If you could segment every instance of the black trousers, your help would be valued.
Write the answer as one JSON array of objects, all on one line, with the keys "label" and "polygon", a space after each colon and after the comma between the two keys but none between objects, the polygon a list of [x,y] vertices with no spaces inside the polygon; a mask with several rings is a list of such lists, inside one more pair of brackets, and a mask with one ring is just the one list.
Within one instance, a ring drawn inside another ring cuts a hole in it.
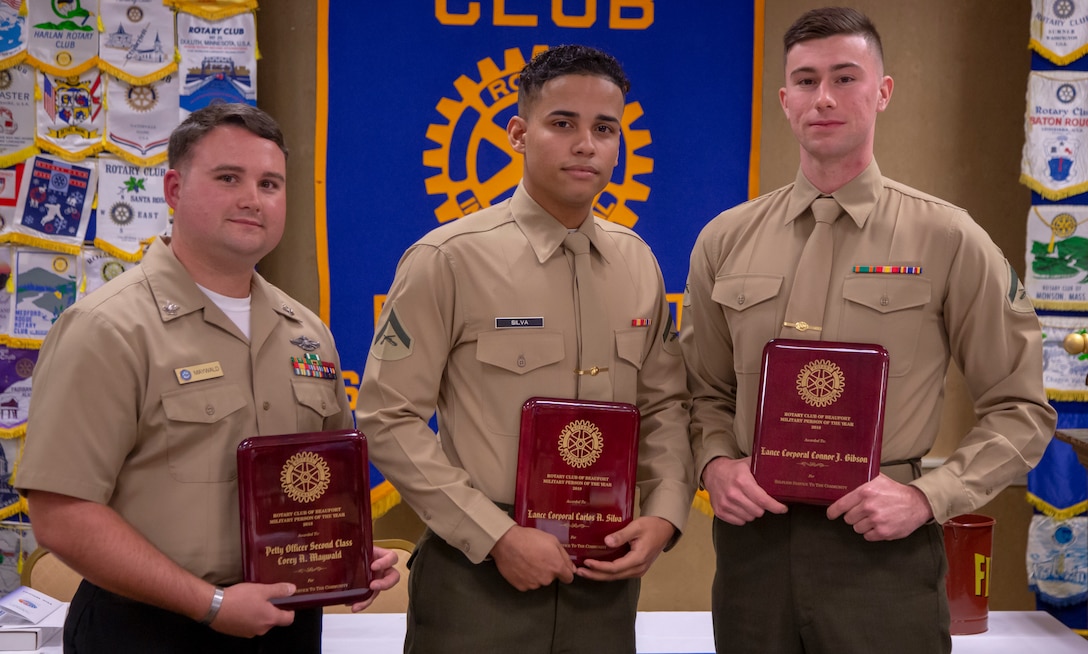
[{"label": "black trousers", "polygon": [[122,597],[83,580],[72,600],[64,627],[63,642],[65,654],[245,654],[318,654],[321,650],[321,608],[297,610],[293,624],[285,627],[275,627],[262,636],[248,639],[224,635],[182,615]]},{"label": "black trousers", "polygon": [[711,596],[717,654],[945,654],[951,651],[950,622],[945,586],[946,564],[941,527],[934,523],[924,525],[906,538],[893,541],[868,542],[841,519],[829,521],[822,506],[791,505],[786,515],[767,514],[740,528],[714,519],[714,541],[718,563]]},{"label": "black trousers", "polygon": [[417,545],[410,563],[407,631],[404,652],[408,654],[635,654],[634,626],[639,592],[639,580],[596,582],[576,577],[571,585],[556,582],[546,587],[526,592],[518,591],[503,578],[492,560],[473,565],[462,553],[428,530]]}]

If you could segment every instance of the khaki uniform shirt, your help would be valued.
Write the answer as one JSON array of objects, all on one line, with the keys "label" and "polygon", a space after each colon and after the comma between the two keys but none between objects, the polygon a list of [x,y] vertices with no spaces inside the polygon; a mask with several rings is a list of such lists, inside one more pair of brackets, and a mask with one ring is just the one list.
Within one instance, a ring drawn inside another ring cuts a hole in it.
[{"label": "khaki uniform shirt", "polygon": [[[1055,413],[1048,405],[1042,384],[1040,323],[1010,266],[988,236],[962,209],[882,177],[875,162],[833,195],[847,213],[834,224],[834,258],[821,340],[878,343],[889,351],[890,367],[882,456],[884,463],[919,458],[928,452],[937,438],[946,371],[951,356],[964,373],[979,420],[944,464],[911,483],[926,494],[937,521],[976,509],[1037,463],[1054,431]],[[722,213],[704,228],[693,250],[682,336],[693,397],[692,441],[698,473],[717,456],[738,458],[750,455],[762,351],[766,342],[780,334],[798,259],[814,223],[807,208],[820,192],[799,172],[795,183]],[[854,273],[853,267],[874,265],[921,266],[921,274]]]},{"label": "khaki uniform shirt", "polygon": [[[561,245],[568,231],[518,187],[512,199],[432,231],[404,253],[384,307],[360,388],[357,413],[358,428],[367,435],[372,460],[434,532],[475,562],[482,561],[514,521],[494,503],[514,503],[521,406],[531,396],[576,398],[577,338],[572,268]],[[680,529],[686,521],[693,491],[691,453],[686,439],[689,404],[682,363],[658,265],[648,246],[629,229],[589,217],[579,229],[590,237],[597,290],[606,303],[615,346],[609,366],[615,400],[635,404],[641,411],[638,481],[643,514],[662,517]],[[528,327],[498,328],[498,318],[527,318]],[[427,423],[437,409],[438,438]],[[649,325],[632,326],[635,319],[649,319]]]},{"label": "khaki uniform shirt", "polygon": [[[218,585],[242,580],[236,462],[236,445],[250,436],[351,428],[353,424],[331,333],[315,315],[255,274],[251,288],[251,337],[248,342],[231,320],[201,292],[167,246],[156,240],[140,265],[65,310],[47,335],[34,374],[26,443],[16,483],[20,490],[44,490],[109,505],[162,552],[193,574]],[[295,376],[290,359],[307,354],[290,340],[304,337],[318,344],[313,353],[337,366],[336,379]],[[177,371],[183,368],[217,368],[222,374],[181,384]]]}]

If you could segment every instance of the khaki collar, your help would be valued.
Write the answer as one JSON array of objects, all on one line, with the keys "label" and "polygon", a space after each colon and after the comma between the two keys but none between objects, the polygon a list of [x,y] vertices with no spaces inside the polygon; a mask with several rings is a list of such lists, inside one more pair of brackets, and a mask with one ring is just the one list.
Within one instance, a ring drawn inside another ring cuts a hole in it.
[{"label": "khaki collar", "polygon": [[[519,183],[511,200],[510,209],[514,221],[524,234],[541,264],[554,256],[557,251],[561,252],[563,242],[568,233],[568,229],[538,204]],[[614,252],[614,245],[597,223],[597,219],[590,212],[577,230],[587,236],[594,249],[607,263]]]},{"label": "khaki collar", "polygon": [[[859,229],[864,227],[884,187],[883,178],[874,158],[861,173],[831,195],[850,216]],[[799,168],[790,196],[783,224],[788,224],[802,214],[821,193],[804,175]]]}]

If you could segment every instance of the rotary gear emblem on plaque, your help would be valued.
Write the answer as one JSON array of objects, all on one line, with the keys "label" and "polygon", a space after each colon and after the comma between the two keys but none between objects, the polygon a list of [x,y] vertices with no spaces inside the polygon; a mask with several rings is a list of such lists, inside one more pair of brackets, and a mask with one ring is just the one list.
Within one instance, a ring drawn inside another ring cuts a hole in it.
[{"label": "rotary gear emblem on plaque", "polygon": [[323,458],[313,452],[306,451],[297,453],[287,460],[281,470],[280,478],[282,490],[292,499],[298,502],[305,503],[312,502],[321,497],[328,488],[331,476],[328,465]]},{"label": "rotary gear emblem on plaque", "polygon": [[[429,125],[425,136],[439,146],[423,152],[423,165],[440,171],[425,181],[426,193],[446,197],[434,211],[440,224],[457,219],[508,198],[522,176],[522,157],[511,149],[505,127],[517,110],[517,78],[526,61],[521,49],[505,49],[502,69],[489,57],[477,62],[479,82],[462,75],[452,84],[460,95],[459,99],[442,98],[435,108],[449,123]],[[619,163],[610,182],[596,199],[593,209],[595,215],[630,228],[640,218],[628,204],[633,201],[644,202],[649,198],[650,187],[634,178],[653,172],[653,158],[638,155],[637,150],[653,142],[649,130],[632,129],[632,124],[644,114],[639,102],[626,103],[621,119],[622,143]],[[531,57],[548,48],[543,45],[535,45]],[[615,182],[616,172],[622,176],[621,182]]]},{"label": "rotary gear emblem on plaque", "polygon": [[845,377],[840,367],[831,361],[824,359],[818,359],[810,362],[803,367],[797,377],[796,387],[799,395],[806,404],[816,407],[825,407],[833,403],[841,397],[845,384]]},{"label": "rotary gear emblem on plaque", "polygon": [[575,420],[564,427],[559,436],[558,450],[563,460],[573,468],[585,468],[596,462],[603,449],[603,437],[598,427],[589,420]]}]

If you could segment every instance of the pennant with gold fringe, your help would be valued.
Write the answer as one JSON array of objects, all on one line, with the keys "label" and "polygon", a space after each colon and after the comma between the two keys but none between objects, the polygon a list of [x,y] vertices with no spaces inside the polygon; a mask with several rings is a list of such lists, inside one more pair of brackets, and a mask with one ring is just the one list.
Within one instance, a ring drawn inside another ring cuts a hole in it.
[{"label": "pennant with gold fringe", "polygon": [[1068,443],[1053,438],[1038,466],[1028,474],[1027,500],[1036,510],[1029,527],[1026,555],[1026,564],[1029,587],[1044,604],[1056,607],[1063,607],[1085,602],[1088,597],[1088,518],[1084,515],[1088,507],[1088,480],[1085,469]]},{"label": "pennant with gold fringe", "polygon": [[[7,343],[10,333],[12,312],[14,305],[14,281],[12,271],[14,247],[3,243],[0,247],[0,344]],[[0,437],[4,436],[0,432]]]},{"label": "pennant with gold fringe", "polygon": [[66,162],[43,155],[37,155],[27,162],[19,194],[16,213],[20,218],[18,222],[6,225],[0,232],[0,240],[78,255],[86,233],[97,183],[97,172],[93,160],[82,163]]},{"label": "pennant with gold fringe", "polygon": [[216,102],[256,104],[256,23],[252,13],[245,13],[214,21],[180,12],[177,16],[178,47],[181,59],[179,74],[184,76],[181,82],[180,103],[183,117],[196,110]]},{"label": "pennant with gold fringe", "polygon": [[1075,344],[1085,343],[1084,331],[1088,326],[1088,318],[1052,315],[1044,315],[1039,318],[1043,334],[1043,354],[1044,362],[1043,381],[1048,400],[1088,402],[1088,386],[1085,379],[1088,374],[1088,355],[1083,355],[1080,348],[1071,353]]},{"label": "pennant with gold fringe", "polygon": [[[23,437],[26,432],[26,423],[30,402],[32,374],[40,351],[36,349],[21,349],[0,345],[0,439],[15,439]],[[16,459],[10,459],[11,464]]]},{"label": "pennant with gold fringe", "polygon": [[105,79],[96,68],[77,76],[57,77],[43,72],[38,75],[36,144],[42,149],[70,161],[80,161],[104,149],[104,138],[106,115],[102,105]]},{"label": "pennant with gold fringe", "polygon": [[1088,311],[1088,225],[1088,206],[1068,205],[1037,205],[1030,208],[1027,220],[1027,239],[1025,289],[1035,308],[1053,310]]},{"label": "pennant with gold fringe", "polygon": [[[0,236],[7,225],[17,223],[17,209],[19,188],[25,168],[25,163],[20,163],[10,167],[0,169]],[[1,319],[0,328],[5,324]],[[4,242],[1,237],[0,242]]]},{"label": "pennant with gold fringe", "polygon": [[1029,44],[1030,48],[1057,65],[1065,66],[1083,56],[1088,50],[1088,8],[1084,4],[1067,1],[1041,0],[1032,0],[1032,9],[1030,29],[1031,36]]},{"label": "pennant with gold fringe", "polygon": [[27,22],[30,26],[27,41],[27,58],[32,65],[42,71],[58,76],[78,75],[96,66],[98,61],[99,39],[97,16],[93,10],[83,7],[84,3],[97,9],[97,1],[71,0],[64,2],[37,0],[27,4],[28,13]]},{"label": "pennant with gold fringe", "polygon": [[[30,555],[36,548],[36,541],[27,518],[26,500],[16,495],[4,496],[15,500],[0,510],[0,571],[0,591],[5,592],[15,591],[21,584],[21,575],[25,564]],[[5,498],[0,497],[0,502]]]},{"label": "pennant with gold fringe", "polygon": [[159,0],[100,0],[100,14],[104,32],[101,36],[99,55],[99,67],[106,73],[131,85],[142,86],[170,75],[176,70],[174,28],[174,13]]},{"label": "pennant with gold fringe", "polygon": [[20,63],[26,59],[27,53],[27,23],[25,13],[20,11],[22,4],[20,0],[0,0],[0,68],[5,68]]},{"label": "pennant with gold fringe", "polygon": [[143,255],[143,244],[153,237],[168,234],[170,227],[170,212],[164,198],[163,181],[168,168],[165,163],[154,166],[137,166],[113,157],[101,156],[99,160],[98,208],[96,218],[95,246],[112,256],[127,262],[140,261]]},{"label": "pennant with gold fringe", "polygon": [[258,0],[163,0],[163,4],[174,7],[180,11],[211,20],[218,20],[247,12],[251,12],[258,8]]},{"label": "pennant with gold fringe", "polygon": [[1059,200],[1088,191],[1088,162],[1081,159],[1088,154],[1088,150],[1082,150],[1082,145],[1088,142],[1088,116],[1080,115],[1080,109],[1088,95],[1088,74],[1068,71],[1031,71],[1028,82],[1028,105],[1025,117],[1025,143],[1022,157],[1020,182],[1050,200]]},{"label": "pennant with gold fringe", "polygon": [[10,167],[25,160],[39,151],[35,141],[36,132],[35,127],[35,85],[36,71],[28,65],[20,64],[0,70],[0,168]]},{"label": "pennant with gold fringe", "polygon": [[153,166],[166,161],[170,132],[177,126],[179,113],[179,91],[176,80],[172,74],[163,79],[140,85],[134,85],[127,82],[110,78],[107,85],[106,149],[133,164],[145,166]]},{"label": "pennant with gold fringe", "polygon": [[105,284],[138,263],[116,257],[96,247],[84,247],[82,255],[83,259],[83,279],[78,290],[78,298],[82,298],[100,288]]},{"label": "pennant with gold fringe", "polygon": [[32,349],[40,348],[40,343],[63,310],[72,305],[77,298],[77,288],[82,275],[80,270],[82,261],[81,256],[31,248],[15,248],[13,259],[14,291],[15,296],[9,333],[9,347]]}]

